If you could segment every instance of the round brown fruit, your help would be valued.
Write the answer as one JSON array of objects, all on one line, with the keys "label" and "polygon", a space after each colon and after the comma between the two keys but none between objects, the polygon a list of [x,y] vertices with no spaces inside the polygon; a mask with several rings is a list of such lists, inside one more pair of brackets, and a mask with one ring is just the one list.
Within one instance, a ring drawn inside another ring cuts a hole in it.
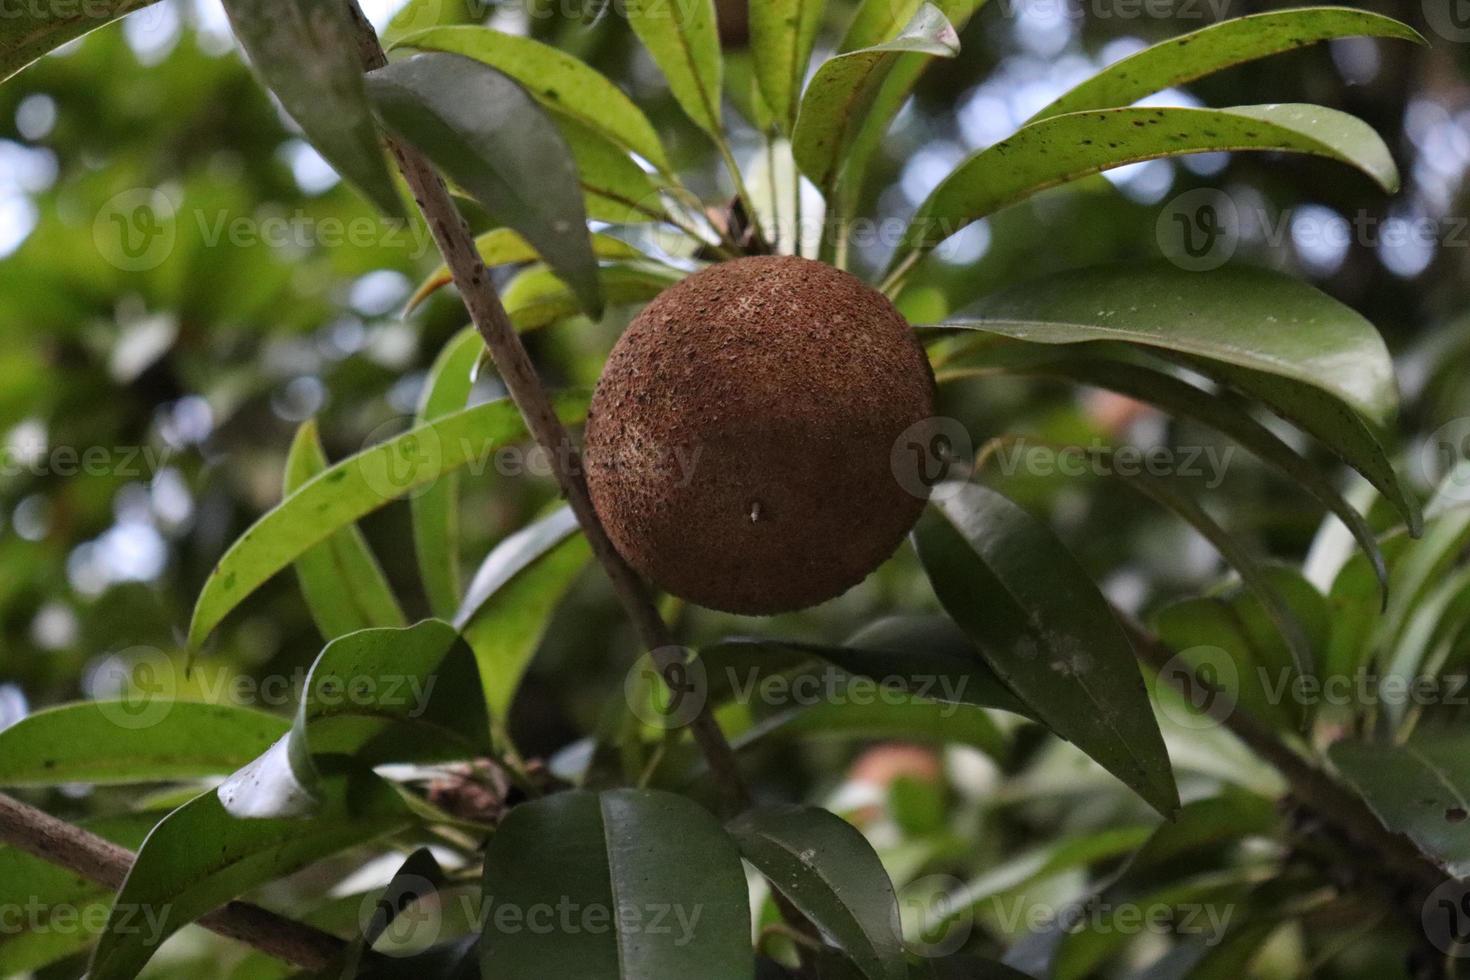
[{"label": "round brown fruit", "polygon": [[908,324],[885,297],[861,281],[824,263],[793,257],[762,256],[728,261],[702,270],[661,294],[638,315],[612,350],[593,397],[586,432],[587,478],[594,506],[623,558],[658,586],[696,604],[736,613],[765,615],[798,609],[835,597],[861,581],[893,553],[926,505],[922,489],[901,484],[891,461],[900,436],[933,415],[934,375]]}]

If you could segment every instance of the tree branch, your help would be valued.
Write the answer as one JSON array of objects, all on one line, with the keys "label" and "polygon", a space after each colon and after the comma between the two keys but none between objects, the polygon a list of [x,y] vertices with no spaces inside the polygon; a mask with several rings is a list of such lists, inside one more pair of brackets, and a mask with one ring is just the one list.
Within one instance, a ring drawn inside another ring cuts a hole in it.
[{"label": "tree branch", "polygon": [[[0,793],[0,840],[48,863],[57,865],[115,892],[120,889],[136,857],[135,853],[6,795]],[[242,942],[266,954],[305,970],[320,971],[337,963],[349,946],[341,938],[249,903],[233,902],[199,919],[197,923],[221,936]]]},{"label": "tree branch", "polygon": [[[621,558],[603,528],[588,495],[579,455],[553,408],[531,360],[492,284],[470,233],[435,168],[418,150],[390,136],[386,141],[439,248],[473,322],[482,337],[507,390],[523,416],[533,437],[548,454],[556,481],[654,663],[670,687],[678,687],[684,659],[642,580]],[[750,796],[731,747],[706,705],[691,724],[692,733],[730,809],[739,811],[749,806]],[[355,24],[356,42],[366,71],[388,64],[377,34],[355,0],[347,0]]]}]

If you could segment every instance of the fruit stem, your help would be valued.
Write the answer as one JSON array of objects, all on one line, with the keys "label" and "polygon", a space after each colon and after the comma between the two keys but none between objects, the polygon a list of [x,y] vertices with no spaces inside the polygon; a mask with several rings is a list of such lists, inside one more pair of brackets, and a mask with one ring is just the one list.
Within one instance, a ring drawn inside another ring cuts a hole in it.
[{"label": "fruit stem", "polygon": [[[386,147],[395,159],[454,280],[472,320],[483,339],[504,384],[538,444],[546,451],[558,484],[661,676],[674,689],[684,668],[685,652],[673,643],[671,632],[659,613],[646,586],[618,554],[596,514],[585,486],[581,461],[540,380],[535,367],[490,280],[468,228],[453,203],[443,179],[423,155],[409,145],[385,134]],[[730,810],[748,809],[752,798],[730,745],[706,703],[691,724],[691,731]],[[355,0],[347,0],[358,50],[366,72],[385,66],[388,61],[376,32]],[[736,171],[737,186],[744,188]]]},{"label": "fruit stem", "polygon": [[732,179],[736,193],[747,214],[758,245],[757,252],[765,250],[762,246],[768,241],[763,231],[754,200],[747,187],[740,169],[726,140],[722,134],[714,139],[719,152]]}]

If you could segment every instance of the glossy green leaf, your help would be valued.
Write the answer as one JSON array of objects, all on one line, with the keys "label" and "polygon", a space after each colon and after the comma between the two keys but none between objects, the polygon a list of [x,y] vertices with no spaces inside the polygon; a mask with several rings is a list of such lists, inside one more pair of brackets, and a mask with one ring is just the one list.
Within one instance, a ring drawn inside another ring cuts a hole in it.
[{"label": "glossy green leaf", "polygon": [[[415,554],[420,575],[432,614],[444,620],[452,617],[461,597],[458,512],[459,504],[459,473],[448,472],[410,500]],[[473,372],[485,346],[475,327],[465,327],[445,344],[428,372],[415,417],[415,427],[420,427],[465,408],[473,385]]]},{"label": "glossy green leaf", "polygon": [[[511,228],[497,228],[476,237],[475,243],[482,260],[487,267],[538,261],[542,258],[526,240]],[[599,259],[634,259],[644,257],[639,250],[622,240],[601,232],[591,234],[593,251]],[[438,290],[452,283],[452,275],[446,265],[442,265],[420,283],[405,305],[404,315],[410,314]]]},{"label": "glossy green leaf", "polygon": [[1246,411],[1181,380],[1140,365],[1108,359],[1072,359],[1063,357],[1022,369],[1024,373],[1042,373],[1066,378],[1075,382],[1104,388],[1159,406],[1177,416],[1194,419],[1230,437],[1264,461],[1271,464],[1340,519],[1369,558],[1379,578],[1386,603],[1388,583],[1387,571],[1376,536],[1361,514],[1351,506],[1324,473]]},{"label": "glossy green leaf", "polygon": [[1397,401],[1375,400],[1374,413],[1361,418],[1363,408],[1355,398],[1320,378],[1304,379],[1262,369],[1254,369],[1212,358],[1178,355],[1181,361],[1202,373],[1261,401],[1282,417],[1308,433],[1363,476],[1396,507],[1416,537],[1422,529],[1423,521],[1419,501],[1394,467],[1378,427],[1388,427],[1395,412]]},{"label": "glossy green leaf", "polygon": [[572,288],[582,308],[596,317],[602,308],[595,257],[590,244],[576,163],[563,135],[520,85],[495,69],[459,55],[429,53],[376,70],[367,77],[368,93],[384,122],[429,157],[445,174],[471,193],[492,218],[520,233]]},{"label": "glossy green leaf", "polygon": [[[511,401],[501,400],[459,411],[371,447],[330,467],[256,522],[225,553],[207,579],[196,603],[189,636],[191,646],[197,648],[229,612],[273,575],[290,565],[306,550],[369,513],[475,459],[485,460],[499,447],[525,437],[525,426]],[[580,393],[557,396],[553,401],[565,423],[575,423],[585,416],[587,396]]]},{"label": "glossy green leaf", "polygon": [[[307,821],[267,819],[240,820],[229,815],[211,790],[167,816],[151,831],[118,895],[115,911],[93,955],[89,975],[92,980],[132,980],[164,940],[187,924],[244,893],[337,852],[409,827],[414,821],[398,792],[377,777],[367,776],[353,781],[335,780],[320,787],[322,806],[320,817]],[[155,928],[138,929],[139,916],[146,916]]]},{"label": "glossy green leaf", "polygon": [[792,148],[799,169],[829,195],[844,162],[848,150],[887,73],[904,53],[952,58],[958,51],[958,35],[938,7],[925,2],[899,35],[874,46],[835,57],[823,63],[807,87],[792,136]]},{"label": "glossy green leaf", "polygon": [[662,172],[671,172],[671,167],[654,127],[636,104],[611,80],[573,55],[533,39],[478,26],[453,26],[427,30],[405,38],[399,46],[464,55],[496,69],[523,85],[544,107],[596,131],[628,151],[638,154]]},{"label": "glossy green leaf", "polygon": [[1373,326],[1353,310],[1300,281],[1268,270],[1228,267],[1204,274],[1157,263],[1144,266],[1107,266],[1064,273],[999,291],[938,327],[981,330],[1034,343],[1061,344],[1113,340],[1243,368],[1304,384],[1326,392],[1368,419],[1381,423],[1392,418],[1398,405],[1392,362],[1382,339]]},{"label": "glossy green leaf", "polygon": [[728,829],[746,860],[760,870],[778,890],[848,956],[868,980],[905,980],[908,974],[901,937],[898,933],[899,911],[892,882],[873,848],[857,829],[828,811],[816,808],[790,806],[752,809],[728,823]]},{"label": "glossy green leaf", "polygon": [[355,770],[388,763],[431,763],[473,758],[490,752],[490,725],[471,653],[451,625],[431,618],[408,628],[362,630],[330,642],[311,667],[290,734],[219,787],[219,796],[227,811],[238,817],[298,816],[315,811],[321,777],[343,766]]},{"label": "glossy green leaf", "polygon": [[618,224],[635,224],[663,220],[667,213],[659,192],[650,176],[624,150],[596,132],[563,117],[557,122],[576,164],[588,219]]},{"label": "glossy green leaf", "polygon": [[[406,620],[380,566],[359,529],[354,525],[338,531],[300,556],[295,563],[298,579],[313,619],[324,639],[329,640],[353,631],[373,627],[404,626]],[[283,483],[283,496],[287,497],[329,467],[314,420],[306,420],[298,429],[287,457]]]},{"label": "glossy green leaf", "polygon": [[1317,7],[1273,11],[1225,20],[1154,45],[1119,60],[1062,95],[1032,117],[1031,122],[1072,112],[1125,106],[1153,94],[1239,64],[1335,38],[1366,36],[1406,39],[1425,43],[1417,31],[1398,21],[1372,12],[1341,7]]},{"label": "glossy green leaf", "polygon": [[224,5],[236,36],[265,85],[277,96],[287,113],[299,124],[308,141],[322,156],[387,214],[402,218],[406,214],[390,174],[364,89],[362,64],[347,7],[336,0],[227,0]]},{"label": "glossy green leaf", "polygon": [[908,262],[971,223],[1052,187],[1129,163],[1201,152],[1259,150],[1293,151],[1331,158],[1360,169],[1390,193],[1398,188],[1398,171],[1383,140],[1367,124],[1342,112],[1312,105],[1284,104],[1221,109],[1128,107],[1067,114],[1026,126],[1009,138],[976,153],[958,166],[921,204],[906,232],[898,257]]},{"label": "glossy green leaf", "polygon": [[78,16],[76,9],[65,5],[41,4],[27,4],[16,7],[0,20],[0,81],[6,80],[22,69],[53,50],[133,11],[147,7],[157,0],[103,0],[95,6],[87,7],[85,16]]},{"label": "glossy green leaf", "polygon": [[1470,739],[1459,733],[1416,739],[1402,745],[1380,744],[1343,740],[1332,745],[1328,754],[1334,766],[1364,799],[1388,829],[1406,835],[1425,854],[1458,879],[1470,874]]},{"label": "glossy green leaf", "polygon": [[[0,908],[23,910],[31,907],[42,911],[22,929],[12,921],[0,933],[0,976],[26,976],[46,965],[83,951],[97,939],[112,903],[112,890],[10,846],[0,848]],[[82,828],[128,850],[136,850],[160,816],[156,814],[141,813],[107,817],[82,822]]]},{"label": "glossy green leaf", "polygon": [[924,567],[942,605],[975,641],[993,670],[1054,732],[1071,741],[1167,816],[1179,805],[1168,757],[1129,641],[1097,588],[1048,528],[999,493],[976,484],[944,484],[913,534]]},{"label": "glossy green leaf", "polygon": [[492,718],[498,721],[507,716],[521,680],[559,602],[590,559],[591,551],[569,506],[505,538],[484,558],[454,619],[475,656]]},{"label": "glossy green leaf", "polygon": [[621,7],[633,29],[663,73],[675,98],[692,121],[707,133],[719,139],[722,132],[721,107],[722,64],[713,0],[627,0]]},{"label": "glossy green leaf", "polygon": [[[595,977],[609,980],[690,977],[712,980],[749,980],[753,971],[750,914],[745,877],[737,851],[713,816],[685,797],[654,791],[622,789],[599,794],[582,791],[561,792],[512,809],[485,849],[484,932],[481,941],[481,970],[488,977]],[[545,908],[554,916],[570,905],[586,928],[533,928],[535,910]]]},{"label": "glossy green leaf", "polygon": [[[1461,567],[1440,577],[1408,616],[1396,641],[1381,659],[1384,666],[1382,681],[1384,689],[1409,691],[1417,677],[1434,677],[1470,618],[1470,567]],[[1413,708],[1408,698],[1386,697],[1382,701],[1383,710],[1397,726]]]},{"label": "glossy green leaf", "polygon": [[391,51],[403,44],[405,40],[413,35],[438,27],[473,24],[480,20],[484,13],[483,6],[474,0],[409,0],[394,15],[380,36],[384,49]]},{"label": "glossy green leaf", "polygon": [[781,131],[789,135],[795,123],[803,84],[825,5],[823,0],[751,0],[749,5],[750,43],[758,83],[766,105],[771,108]]},{"label": "glossy green leaf", "polygon": [[[538,264],[521,271],[504,287],[500,298],[518,331],[526,332],[547,327],[580,312],[576,299],[566,284],[553,269]],[[607,305],[611,307],[639,304],[650,300],[684,277],[684,273],[660,266],[624,264],[602,266],[598,271],[602,294]]]},{"label": "glossy green leaf", "polygon": [[[856,212],[862,200],[863,185],[871,161],[881,147],[892,124],[933,59],[922,53],[900,54],[890,68],[859,124],[857,133],[850,141],[842,165],[842,172],[833,206],[837,212],[837,221],[828,225],[845,224]],[[874,45],[893,36],[916,12],[922,0],[864,0],[838,51],[847,52]],[[975,13],[984,6],[986,0],[938,0],[936,5],[959,33]],[[835,244],[838,254],[847,247],[844,234]]]},{"label": "glossy green leaf", "polygon": [[[1292,687],[1301,676],[1269,610],[1253,591],[1238,590],[1222,595],[1183,599],[1156,612],[1152,620],[1158,636],[1194,668],[1212,670],[1224,696],[1258,720],[1288,730],[1299,728],[1311,713]],[[1331,615],[1325,598],[1294,569],[1273,565],[1262,568],[1265,586],[1284,602],[1295,622],[1299,623],[1312,650],[1326,650],[1331,627]],[[1228,676],[1212,658],[1221,649],[1229,656],[1235,677]],[[1204,660],[1191,653],[1201,649],[1206,651]]]},{"label": "glossy green leaf", "polygon": [[86,701],[39,710],[0,731],[0,786],[42,786],[66,783],[133,783],[204,778],[229,773],[266,749],[290,727],[287,719],[249,708],[181,701],[168,703],[167,712],[155,720],[153,708],[146,714],[139,713],[139,706],[126,701]]}]

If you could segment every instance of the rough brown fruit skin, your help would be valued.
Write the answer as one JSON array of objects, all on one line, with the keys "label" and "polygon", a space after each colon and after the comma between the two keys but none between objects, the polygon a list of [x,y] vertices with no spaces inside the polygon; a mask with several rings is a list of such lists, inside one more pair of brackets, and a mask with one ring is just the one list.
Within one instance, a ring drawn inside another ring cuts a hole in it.
[{"label": "rough brown fruit skin", "polygon": [[889,463],[895,442],[908,427],[933,415],[934,378],[910,327],[884,296],[854,277],[818,261],[763,255],[709,266],[661,294],[641,312],[614,347],[593,396],[586,434],[587,478],[593,503],[619,552],[634,568],[674,595],[717,610],[762,615],[798,609],[835,597],[865,578],[895,550],[926,504],[899,484]]}]

